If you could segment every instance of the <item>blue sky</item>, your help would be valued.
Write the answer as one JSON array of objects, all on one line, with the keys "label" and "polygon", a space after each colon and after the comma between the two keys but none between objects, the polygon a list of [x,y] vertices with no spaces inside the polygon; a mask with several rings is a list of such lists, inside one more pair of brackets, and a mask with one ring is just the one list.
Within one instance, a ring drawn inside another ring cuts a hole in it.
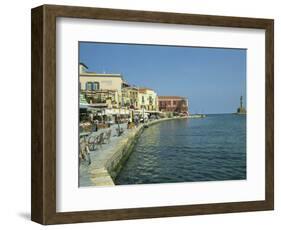
[{"label": "blue sky", "polygon": [[234,113],[239,105],[239,100],[242,94],[246,106],[246,49],[240,49],[209,48],[191,47],[166,46],[150,45],[120,44],[86,42],[79,42],[80,51],[79,62],[82,62],[89,67],[89,71],[93,71],[99,73],[121,73],[126,81],[132,85],[152,88],[160,95],[184,96],[188,98],[189,102],[189,108],[191,113]]}]

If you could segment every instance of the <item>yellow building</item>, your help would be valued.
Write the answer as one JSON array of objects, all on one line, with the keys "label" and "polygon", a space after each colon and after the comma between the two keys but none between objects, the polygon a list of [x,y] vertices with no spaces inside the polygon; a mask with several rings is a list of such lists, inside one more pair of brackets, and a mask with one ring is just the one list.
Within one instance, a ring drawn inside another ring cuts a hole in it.
[{"label": "yellow building", "polygon": [[80,77],[79,75],[81,93],[85,95],[89,103],[93,104],[98,103],[104,103],[110,107],[117,108],[121,106],[122,88],[123,79],[121,74],[98,73],[92,72],[87,72],[88,67],[81,62],[79,67],[80,71]]},{"label": "yellow building", "polygon": [[143,109],[147,111],[158,111],[158,101],[156,92],[151,89],[147,88],[139,88],[138,93],[138,101],[139,109]]},{"label": "yellow building", "polygon": [[128,86],[130,87],[123,87],[122,90],[122,102],[123,106],[124,106],[131,109],[137,109],[138,107],[138,88]]}]

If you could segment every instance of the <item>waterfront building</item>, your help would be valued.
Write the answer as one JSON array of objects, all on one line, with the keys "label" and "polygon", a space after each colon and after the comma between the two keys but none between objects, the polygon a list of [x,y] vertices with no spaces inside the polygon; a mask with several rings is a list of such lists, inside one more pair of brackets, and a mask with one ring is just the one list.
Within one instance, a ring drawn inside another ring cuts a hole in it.
[{"label": "waterfront building", "polygon": [[159,111],[166,112],[179,113],[184,114],[188,114],[188,102],[187,98],[178,96],[158,96]]},{"label": "waterfront building", "polygon": [[122,88],[122,104],[127,108],[133,109],[137,109],[138,107],[138,96],[139,92],[137,87],[127,86]]},{"label": "waterfront building", "polygon": [[80,74],[79,78],[80,90],[82,94],[84,94],[87,100],[91,104],[105,104],[106,107],[111,108],[111,107],[116,108],[120,108],[122,101],[121,99],[122,95],[122,90],[123,78],[121,74],[103,73],[88,72],[88,67],[81,62],[79,67],[80,71]]},{"label": "waterfront building", "polygon": [[138,93],[138,103],[139,109],[143,109],[147,111],[158,111],[158,105],[157,94],[154,90],[147,88],[139,88]]}]

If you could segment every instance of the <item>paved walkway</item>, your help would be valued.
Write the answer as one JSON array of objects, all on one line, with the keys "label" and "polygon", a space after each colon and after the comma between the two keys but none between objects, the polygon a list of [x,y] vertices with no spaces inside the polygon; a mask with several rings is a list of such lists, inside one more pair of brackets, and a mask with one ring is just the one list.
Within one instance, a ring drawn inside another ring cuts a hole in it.
[{"label": "paved walkway", "polygon": [[105,167],[109,160],[111,160],[118,148],[121,148],[130,136],[135,135],[135,132],[140,128],[135,128],[128,130],[127,128],[127,124],[121,124],[120,127],[122,127],[124,131],[122,135],[118,137],[117,134],[116,129],[119,125],[113,125],[109,128],[105,129],[101,129],[96,132],[92,132],[91,136],[98,136],[101,132],[105,132],[111,129],[111,137],[109,143],[104,144],[96,147],[95,151],[90,151],[91,164],[89,165],[87,161],[82,161],[80,165],[79,178],[79,185],[82,186],[110,185],[114,185],[114,183],[106,168]]},{"label": "paved walkway", "polygon": [[[91,163],[89,166],[88,162],[84,161],[81,162],[79,167],[79,186],[113,186],[114,182],[112,178],[115,178],[116,174],[116,168],[118,172],[118,167],[121,167],[120,164],[127,157],[130,152],[130,147],[135,144],[137,133],[138,135],[143,128],[143,124],[140,124],[137,128],[127,129],[127,124],[123,124],[119,126],[121,126],[125,132],[121,136],[117,136],[116,127],[117,129],[118,125],[114,125],[110,127],[112,133],[109,143],[104,144],[95,150],[90,152]],[[151,121],[144,125],[150,126],[157,123],[164,121],[176,119],[186,119],[186,117],[178,117],[174,118],[167,118]],[[106,129],[102,129],[97,132],[92,133],[91,136],[96,136],[103,132],[109,131]]]}]

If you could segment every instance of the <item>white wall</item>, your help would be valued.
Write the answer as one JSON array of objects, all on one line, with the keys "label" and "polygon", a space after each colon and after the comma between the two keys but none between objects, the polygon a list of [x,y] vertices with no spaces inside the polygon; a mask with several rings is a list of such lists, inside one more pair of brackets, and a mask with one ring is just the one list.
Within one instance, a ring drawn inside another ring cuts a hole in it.
[{"label": "white wall", "polygon": [[[1,179],[0,200],[0,223],[1,229],[40,229],[44,227],[28,221],[30,214],[30,8],[43,4],[61,4],[133,9],[142,10],[168,11],[192,13],[271,18],[275,18],[275,86],[280,86],[280,61],[280,48],[281,18],[279,1],[269,0],[259,1],[231,0],[227,1],[223,0],[195,0],[191,1],[173,0],[140,0],[136,1],[124,0],[85,0],[69,1],[64,0],[23,1],[9,0],[2,2],[0,9],[1,36],[0,34],[1,80],[0,88],[1,100],[0,126],[1,132],[1,146],[0,175]],[[125,221],[101,223],[91,223],[66,226],[70,229],[88,229],[92,228],[101,229],[143,229],[148,228],[175,229],[179,228],[198,229],[253,229],[258,228],[277,229],[277,225],[280,221],[281,207],[280,192],[281,188],[280,177],[281,172],[280,141],[281,137],[280,133],[281,129],[280,119],[281,111],[280,101],[281,91],[276,88],[275,103],[275,141],[275,163],[276,186],[275,190],[276,198],[276,210],[272,212],[258,212],[200,216],[131,221]],[[49,227],[53,229],[59,229],[67,227],[62,225]],[[13,76],[11,83],[11,72]]]}]

